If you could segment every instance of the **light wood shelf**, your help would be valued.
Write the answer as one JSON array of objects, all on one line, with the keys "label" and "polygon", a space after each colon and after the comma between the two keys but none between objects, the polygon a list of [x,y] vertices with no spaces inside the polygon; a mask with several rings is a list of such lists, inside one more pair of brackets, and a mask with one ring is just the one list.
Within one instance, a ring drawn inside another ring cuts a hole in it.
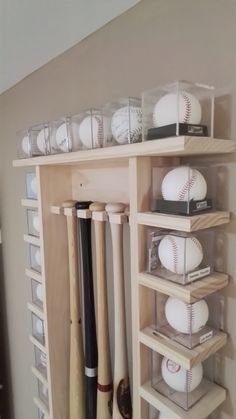
[{"label": "light wood shelf", "polygon": [[43,402],[42,400],[41,400],[37,397],[35,397],[34,400],[35,405],[44,413],[45,416],[46,414],[46,419],[50,419],[50,414],[47,407],[46,406]]},{"label": "light wood shelf", "polygon": [[25,274],[28,278],[33,279],[41,283],[42,283],[42,275],[34,270],[32,269],[26,268],[25,270]]},{"label": "light wood shelf", "polygon": [[148,327],[139,332],[139,341],[146,346],[164,356],[168,357],[188,370],[200,362],[202,362],[215,353],[225,345],[227,341],[227,337],[226,333],[220,332],[207,341],[193,349],[189,349],[170,339],[164,336],[161,336],[153,333],[154,327]]},{"label": "light wood shelf", "polygon": [[226,390],[216,384],[212,388],[204,397],[187,412],[165,397],[153,389],[150,382],[146,382],[145,384],[140,387],[140,396],[148,403],[158,410],[165,413],[174,419],[205,419],[215,410],[223,403],[226,398]]},{"label": "light wood shelf", "polygon": [[183,156],[200,155],[230,153],[236,150],[236,145],[232,140],[213,139],[206,137],[200,137],[180,136],[157,140],[147,141],[139,143],[125,145],[78,151],[53,155],[36,157],[27,159],[14,160],[13,165],[14,167],[18,167],[47,165],[70,164],[81,162],[96,161],[100,160],[125,159],[134,157],[155,156]]},{"label": "light wood shelf", "polygon": [[40,247],[40,238],[38,237],[26,234],[25,233],[23,237],[25,242],[31,244],[35,245]]},{"label": "light wood shelf", "polygon": [[37,209],[39,205],[38,200],[33,199],[29,199],[25,198],[21,200],[21,205],[25,207],[33,208]]},{"label": "light wood shelf", "polygon": [[38,368],[32,365],[31,368],[31,370],[34,376],[38,379],[39,379],[39,380],[44,386],[48,387],[48,382],[44,375],[41,372]]},{"label": "light wood shelf", "polygon": [[40,319],[44,321],[45,320],[45,316],[43,311],[36,304],[29,302],[27,304],[28,309],[33,313],[39,317]]},{"label": "light wood shelf", "polygon": [[47,355],[47,351],[45,346],[40,343],[33,335],[30,335],[29,338],[30,342],[39,349],[45,354]]},{"label": "light wood shelf", "polygon": [[169,296],[178,298],[187,303],[193,303],[199,299],[204,298],[216,291],[218,291],[224,288],[228,285],[229,280],[227,274],[215,272],[208,276],[184,286],[153,275],[148,273],[143,272],[138,274],[138,281],[140,285],[147,287],[158,292],[160,292]]},{"label": "light wood shelf", "polygon": [[191,232],[207,228],[209,228],[229,223],[230,221],[230,213],[226,211],[212,211],[212,212],[190,216],[163,214],[152,212],[137,213],[137,222],[142,225],[164,228],[172,230],[177,230],[187,232]]}]

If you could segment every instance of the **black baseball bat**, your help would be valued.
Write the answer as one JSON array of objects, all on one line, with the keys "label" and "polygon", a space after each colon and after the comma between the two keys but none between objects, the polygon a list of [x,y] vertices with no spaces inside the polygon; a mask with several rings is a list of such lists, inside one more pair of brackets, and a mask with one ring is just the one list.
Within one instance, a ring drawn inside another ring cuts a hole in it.
[{"label": "black baseball bat", "polygon": [[[98,357],[97,348],[96,329],[95,314],[94,299],[93,280],[92,259],[91,236],[91,218],[79,218],[80,225],[81,245],[81,254],[83,274],[84,311],[84,322],[85,344],[85,419],[96,419],[97,391],[97,373]],[[74,205],[77,210],[81,210],[88,209],[91,202],[85,201],[87,202],[78,202]]]}]

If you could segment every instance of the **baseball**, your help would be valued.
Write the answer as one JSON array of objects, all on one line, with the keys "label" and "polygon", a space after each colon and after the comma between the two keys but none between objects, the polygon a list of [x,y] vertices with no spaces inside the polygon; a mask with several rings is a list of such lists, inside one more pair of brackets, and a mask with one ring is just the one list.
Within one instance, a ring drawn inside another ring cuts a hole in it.
[{"label": "baseball", "polygon": [[[187,92],[183,91],[178,94],[176,93],[170,93],[163,96],[156,104],[154,108],[153,115],[153,124],[155,127],[159,127],[179,122],[179,123],[196,124],[200,124],[202,116],[202,112],[200,103],[198,99],[194,96]],[[179,121],[178,118],[178,111],[179,113]]]},{"label": "baseball", "polygon": [[31,152],[30,147],[31,149],[30,144],[30,140],[28,135],[27,135],[23,137],[21,144],[23,152],[28,156],[30,156],[30,150]]},{"label": "baseball", "polygon": [[168,172],[165,176],[162,182],[161,189],[162,195],[164,200],[176,201],[180,201],[201,200],[205,198],[207,193],[207,184],[205,179],[201,173],[196,169],[191,168],[187,166],[181,166]]},{"label": "baseball", "polygon": [[41,129],[37,135],[37,140],[36,138],[37,146],[39,150],[42,154],[46,154],[47,149],[46,144],[47,141],[49,136],[49,129],[44,127],[44,128]]},{"label": "baseball", "polygon": [[140,141],[142,133],[142,112],[141,108],[134,106],[126,106],[119,109],[113,114],[111,124],[112,135],[119,144],[124,144],[129,142],[134,143]]},{"label": "baseball", "polygon": [[41,266],[41,253],[39,247],[35,252],[35,261],[37,264],[37,265]]},{"label": "baseball", "polygon": [[40,231],[40,226],[39,219],[38,215],[34,215],[33,218],[32,222],[34,230],[39,233]]},{"label": "baseball", "polygon": [[46,353],[45,355],[42,351],[40,354],[40,363],[45,367],[47,367],[47,358]]},{"label": "baseball", "polygon": [[197,238],[193,236],[183,237],[172,235],[170,234],[165,236],[161,241],[158,248],[158,252],[159,258],[163,267],[174,273],[179,274],[186,274],[192,271],[198,267],[201,263],[203,258],[203,250],[201,244]]},{"label": "baseball", "polygon": [[34,175],[31,180],[30,183],[30,188],[34,196],[37,196],[37,186],[36,175]]},{"label": "baseball", "polygon": [[41,301],[43,301],[43,289],[42,284],[38,284],[35,291],[36,293],[37,299]]},{"label": "baseball", "polygon": [[196,333],[200,331],[206,324],[208,320],[209,316],[209,311],[208,306],[205,300],[200,300],[192,304],[188,304],[176,298],[169,297],[166,303],[165,308],[165,315],[168,322],[174,329],[181,333],[187,334]]},{"label": "baseball", "polygon": [[42,335],[44,334],[43,325],[43,323],[41,319],[37,318],[36,317],[35,324],[35,330],[37,334]]},{"label": "baseball", "polygon": [[83,119],[79,126],[79,137],[82,143],[85,147],[89,149],[98,147],[102,145],[103,139],[103,119],[101,115],[94,115],[92,116],[88,116]]},{"label": "baseball", "polygon": [[192,392],[199,385],[202,380],[203,376],[203,368],[201,363],[198,364],[190,370],[185,369],[178,364],[168,358],[164,357],[162,361],[161,368],[162,376],[167,385],[176,391],[183,392]]},{"label": "baseball", "polygon": [[69,150],[70,144],[70,140],[68,132],[68,127],[66,122],[64,122],[57,128],[56,133],[56,143],[59,149],[63,152],[68,152]]}]

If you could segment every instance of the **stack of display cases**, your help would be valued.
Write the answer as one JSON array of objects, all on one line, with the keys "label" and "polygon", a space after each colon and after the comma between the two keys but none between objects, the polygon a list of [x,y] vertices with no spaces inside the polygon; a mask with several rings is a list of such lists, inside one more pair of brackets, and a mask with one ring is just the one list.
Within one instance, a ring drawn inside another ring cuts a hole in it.
[{"label": "stack of display cases", "polygon": [[[40,232],[39,236],[26,234],[27,245],[31,245],[31,265],[26,272],[32,283],[32,299],[30,306],[34,327],[30,338],[36,348],[34,371],[43,386],[34,401],[42,417],[53,419],[68,419],[69,395],[69,301],[67,235],[65,217],[59,214],[57,218],[51,211],[52,205],[59,205],[66,199],[123,202],[130,202],[130,251],[131,269],[130,282],[131,290],[132,330],[128,329],[128,334],[132,334],[132,361],[133,418],[138,419],[149,419],[149,405],[174,419],[206,419],[226,398],[226,390],[212,381],[211,370],[205,361],[226,343],[226,334],[222,332],[217,324],[212,324],[210,317],[205,326],[210,328],[211,338],[195,346],[190,334],[187,347],[179,343],[179,335],[174,339],[160,333],[160,328],[165,324],[160,324],[157,307],[160,294],[166,300],[170,297],[178,299],[187,304],[191,304],[203,299],[219,298],[216,294],[229,283],[227,274],[214,272],[209,244],[209,256],[202,261],[201,269],[210,270],[208,275],[187,284],[176,282],[147,271],[147,243],[148,229],[153,227],[173,233],[190,234],[198,232],[200,242],[200,231],[229,223],[229,212],[216,209],[193,215],[177,215],[152,212],[152,173],[154,168],[180,166],[182,157],[229,153],[235,151],[235,144],[231,141],[204,137],[181,136],[173,138],[168,138],[110,147],[16,160],[13,166],[20,167],[36,167],[36,182],[38,186],[38,200],[28,197],[21,202],[29,209],[38,209]],[[157,387],[160,383],[158,374],[152,373],[159,370],[163,359],[169,357],[172,367],[176,364],[185,370],[190,370],[200,363],[209,390],[202,389],[202,397],[186,408],[189,398],[185,396],[185,406],[180,406]],[[43,291],[37,291],[34,281],[43,283]],[[207,234],[206,243],[211,243],[214,231]],[[35,315],[42,322],[35,325]],[[40,298],[43,293],[43,306]],[[37,254],[37,245],[41,252]]]}]

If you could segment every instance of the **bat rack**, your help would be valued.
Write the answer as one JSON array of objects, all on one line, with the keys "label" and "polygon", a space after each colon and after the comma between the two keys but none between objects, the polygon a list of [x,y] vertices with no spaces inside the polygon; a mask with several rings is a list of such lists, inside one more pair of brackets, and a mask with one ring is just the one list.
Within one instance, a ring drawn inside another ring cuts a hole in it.
[{"label": "bat rack", "polygon": [[35,377],[47,390],[48,397],[47,402],[38,395],[34,400],[35,405],[46,419],[68,419],[69,396],[68,392],[69,372],[68,368],[69,346],[69,334],[68,330],[69,304],[67,236],[65,219],[60,204],[67,199],[130,203],[129,223],[130,227],[131,259],[131,273],[130,278],[132,309],[132,383],[133,415],[134,419],[149,419],[149,405],[177,419],[205,419],[226,399],[226,390],[217,384],[213,385],[212,390],[187,412],[180,408],[152,388],[150,380],[151,375],[150,358],[153,350],[171,358],[187,369],[204,360],[224,346],[227,340],[226,334],[222,332],[200,346],[191,350],[165,339],[153,335],[150,328],[153,318],[154,292],[161,292],[181,299],[186,302],[193,302],[225,287],[228,282],[228,275],[216,272],[205,278],[184,287],[164,280],[145,273],[146,226],[154,226],[190,232],[226,224],[230,221],[229,213],[225,211],[217,211],[189,217],[150,213],[151,168],[156,164],[164,166],[181,163],[183,158],[210,155],[220,155],[235,152],[235,145],[233,141],[207,138],[182,136],[162,140],[83,151],[18,160],[13,161],[14,167],[35,168],[37,181],[38,200],[22,199],[22,205],[27,208],[38,209],[40,224],[40,238],[24,235],[25,242],[41,247],[41,273],[29,268],[25,272],[26,276],[42,284],[44,297],[43,308],[36,307],[32,302],[28,303],[28,310],[43,320],[45,339],[43,343],[31,335],[30,340],[34,347],[47,356],[47,362],[44,369],[39,369],[34,365],[31,370]]}]

